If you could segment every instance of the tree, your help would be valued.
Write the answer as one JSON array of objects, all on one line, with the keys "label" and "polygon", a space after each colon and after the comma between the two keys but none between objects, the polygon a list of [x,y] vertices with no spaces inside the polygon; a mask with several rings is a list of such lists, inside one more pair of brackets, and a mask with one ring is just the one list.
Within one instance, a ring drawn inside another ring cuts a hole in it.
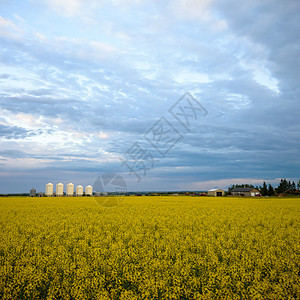
[{"label": "tree", "polygon": [[264,183],[263,181],[263,187],[261,188],[261,192],[262,196],[264,196],[268,195],[268,188],[265,181]]},{"label": "tree", "polygon": [[268,189],[268,194],[269,196],[273,196],[275,194],[274,189],[270,183]]},{"label": "tree", "polygon": [[280,194],[284,193],[289,189],[289,185],[286,179],[281,179],[279,186],[277,188],[277,193]]},{"label": "tree", "polygon": [[232,185],[228,188],[228,192],[229,192],[235,188],[235,185],[234,184]]},{"label": "tree", "polygon": [[238,184],[234,185],[235,184],[231,185],[228,189],[229,192],[233,190],[235,188],[253,188],[255,187],[251,184]]}]

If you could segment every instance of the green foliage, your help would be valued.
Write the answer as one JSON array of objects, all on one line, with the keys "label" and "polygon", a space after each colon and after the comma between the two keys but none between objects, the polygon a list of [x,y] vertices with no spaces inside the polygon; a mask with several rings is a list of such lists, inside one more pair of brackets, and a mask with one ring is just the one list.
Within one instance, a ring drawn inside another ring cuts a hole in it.
[{"label": "green foliage", "polygon": [[72,197],[58,198],[0,198],[0,299],[6,299],[300,299],[299,262],[300,241],[299,232],[299,211],[300,203],[298,198],[255,198],[251,199],[177,196],[125,197],[122,205],[108,208],[99,205],[93,198]]},{"label": "green foliage", "polygon": [[278,194],[286,192],[288,189],[288,183],[286,179],[281,179],[280,183],[277,188],[276,190]]},{"label": "green foliage", "polygon": [[262,196],[266,196],[269,195],[268,188],[265,181],[264,183],[263,181],[263,186],[260,190]]},{"label": "green foliage", "polygon": [[271,184],[269,184],[268,189],[268,194],[269,196],[273,196],[275,193],[274,189]]},{"label": "green foliage", "polygon": [[255,187],[251,184],[238,184],[234,185],[235,184],[231,185],[228,189],[229,192],[233,190],[235,188],[253,188]]},{"label": "green foliage", "polygon": [[[296,182],[287,181],[286,179],[281,179],[281,180],[276,190],[277,194],[297,194]],[[298,187],[299,185],[299,181],[297,185]]]}]

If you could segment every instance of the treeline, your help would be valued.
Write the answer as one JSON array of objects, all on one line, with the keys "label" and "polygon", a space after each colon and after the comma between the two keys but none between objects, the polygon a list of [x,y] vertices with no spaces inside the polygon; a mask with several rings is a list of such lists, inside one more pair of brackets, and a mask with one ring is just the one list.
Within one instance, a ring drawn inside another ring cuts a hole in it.
[{"label": "treeline", "polygon": [[256,186],[249,184],[241,184],[233,185],[228,188],[228,192],[230,192],[235,188],[255,188],[260,191],[261,195],[264,196],[285,195],[300,195],[300,179],[299,181],[295,183],[294,181],[289,181],[286,179],[281,179],[279,185],[276,187],[274,187],[270,184],[267,185],[264,181],[262,186]]},{"label": "treeline", "polygon": [[17,197],[22,197],[29,196],[29,193],[15,193],[5,194],[1,193],[0,196],[1,197],[6,197],[10,196]]}]

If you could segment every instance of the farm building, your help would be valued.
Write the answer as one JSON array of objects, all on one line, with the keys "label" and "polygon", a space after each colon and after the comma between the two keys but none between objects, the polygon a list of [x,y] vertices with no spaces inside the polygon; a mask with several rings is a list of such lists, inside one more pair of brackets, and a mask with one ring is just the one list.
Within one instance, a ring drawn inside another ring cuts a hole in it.
[{"label": "farm building", "polygon": [[260,193],[257,189],[253,188],[234,188],[231,192],[232,195],[250,196],[255,196],[260,195]]},{"label": "farm building", "polygon": [[224,196],[225,193],[224,190],[220,189],[216,188],[218,189],[210,189],[207,194],[209,196]]}]

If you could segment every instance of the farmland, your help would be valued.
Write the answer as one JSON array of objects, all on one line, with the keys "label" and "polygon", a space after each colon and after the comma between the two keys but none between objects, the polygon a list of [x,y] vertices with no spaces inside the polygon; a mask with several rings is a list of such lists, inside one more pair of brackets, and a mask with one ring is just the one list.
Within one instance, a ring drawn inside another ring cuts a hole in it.
[{"label": "farmland", "polygon": [[299,259],[300,249],[299,221],[300,198],[225,198],[174,196],[158,196],[156,197],[125,197],[121,205],[110,207],[99,205],[94,198],[77,197],[37,198],[0,198],[0,299],[6,299],[267,299],[300,299]]}]

